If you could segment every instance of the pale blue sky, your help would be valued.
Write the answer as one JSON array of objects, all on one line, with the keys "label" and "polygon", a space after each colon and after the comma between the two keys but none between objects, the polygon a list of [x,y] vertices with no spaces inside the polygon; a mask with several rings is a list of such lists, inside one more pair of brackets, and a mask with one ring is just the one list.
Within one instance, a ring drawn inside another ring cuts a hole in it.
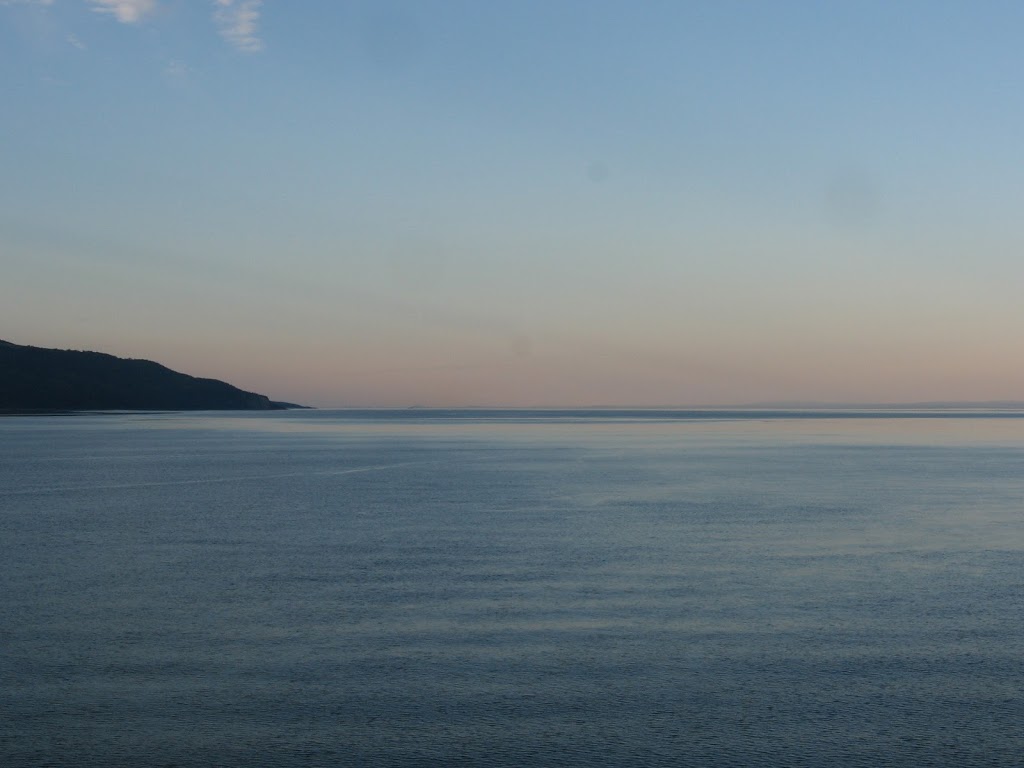
[{"label": "pale blue sky", "polygon": [[0,160],[0,339],[43,346],[86,348],[158,360],[181,370],[315,405],[468,405],[711,404],[781,399],[845,400],[1024,399],[1022,267],[1024,178],[1023,6],[1015,2],[345,2],[222,0],[0,0]]}]

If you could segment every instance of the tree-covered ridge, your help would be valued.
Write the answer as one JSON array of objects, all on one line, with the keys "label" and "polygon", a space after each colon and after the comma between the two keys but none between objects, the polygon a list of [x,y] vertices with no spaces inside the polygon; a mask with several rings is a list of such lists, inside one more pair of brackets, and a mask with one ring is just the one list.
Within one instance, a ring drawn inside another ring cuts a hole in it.
[{"label": "tree-covered ridge", "polygon": [[263,395],[245,391],[219,380],[193,377],[148,360],[125,359],[98,352],[51,349],[19,345],[0,340],[0,410],[268,410],[286,408],[285,404],[275,402]]}]

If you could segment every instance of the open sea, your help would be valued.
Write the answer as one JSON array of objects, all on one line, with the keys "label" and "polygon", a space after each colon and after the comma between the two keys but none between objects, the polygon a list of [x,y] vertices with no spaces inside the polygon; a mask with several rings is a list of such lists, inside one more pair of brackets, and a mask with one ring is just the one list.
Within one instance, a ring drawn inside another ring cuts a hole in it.
[{"label": "open sea", "polygon": [[530,766],[828,766],[1021,766],[1024,756],[1024,419],[1020,413],[652,411],[452,411],[410,410],[36,416],[0,418],[0,766],[235,768],[262,766]]}]

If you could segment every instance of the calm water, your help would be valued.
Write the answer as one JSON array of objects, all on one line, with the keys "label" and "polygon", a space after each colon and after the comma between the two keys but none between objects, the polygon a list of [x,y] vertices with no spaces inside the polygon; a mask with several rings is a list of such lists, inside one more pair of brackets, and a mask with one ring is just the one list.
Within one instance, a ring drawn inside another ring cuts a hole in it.
[{"label": "calm water", "polygon": [[0,764],[8,766],[713,766],[1017,766],[1024,746],[1024,418],[981,415],[952,418],[868,414],[810,418],[803,414],[527,413],[409,411],[0,418]]}]

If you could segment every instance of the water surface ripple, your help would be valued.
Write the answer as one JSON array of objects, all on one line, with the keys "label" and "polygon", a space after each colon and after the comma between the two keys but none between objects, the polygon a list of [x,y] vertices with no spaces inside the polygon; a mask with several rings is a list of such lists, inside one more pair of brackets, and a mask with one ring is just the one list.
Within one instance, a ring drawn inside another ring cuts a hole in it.
[{"label": "water surface ripple", "polygon": [[676,418],[558,414],[304,412],[271,415],[177,414],[0,418],[0,763],[4,766],[383,766],[1017,766],[1024,751],[1024,601],[1024,421],[1014,418],[765,417],[757,414]]}]

